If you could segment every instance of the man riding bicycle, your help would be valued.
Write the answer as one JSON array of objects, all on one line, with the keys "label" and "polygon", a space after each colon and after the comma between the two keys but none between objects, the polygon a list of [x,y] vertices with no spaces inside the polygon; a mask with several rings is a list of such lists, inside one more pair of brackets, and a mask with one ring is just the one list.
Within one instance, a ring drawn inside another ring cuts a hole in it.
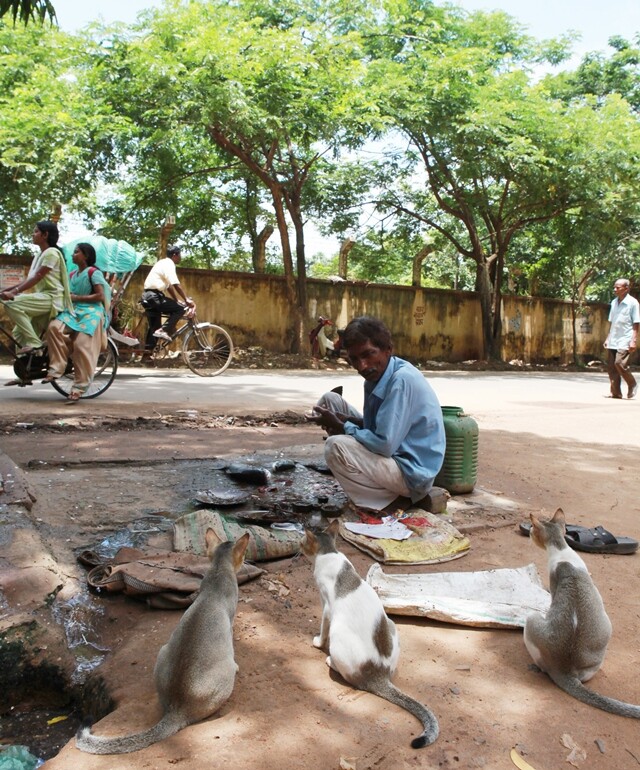
[{"label": "man riding bicycle", "polygon": [[[153,266],[145,280],[141,303],[145,310],[148,322],[148,330],[145,341],[145,357],[149,356],[155,347],[158,339],[170,340],[178,322],[186,312],[187,308],[195,308],[195,304],[191,298],[187,296],[182,287],[177,276],[176,267],[181,260],[181,249],[176,246],[172,246],[167,249],[167,256],[161,259]],[[168,316],[166,322],[162,325],[162,315]]]}]

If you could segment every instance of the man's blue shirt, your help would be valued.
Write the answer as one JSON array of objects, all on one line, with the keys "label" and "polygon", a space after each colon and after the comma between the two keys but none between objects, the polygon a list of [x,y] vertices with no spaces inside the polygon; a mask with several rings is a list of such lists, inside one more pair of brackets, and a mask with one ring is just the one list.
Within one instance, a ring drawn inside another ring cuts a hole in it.
[{"label": "man's blue shirt", "polygon": [[375,383],[365,382],[364,391],[363,428],[359,428],[353,423],[347,421],[344,425],[345,433],[354,437],[369,450],[380,455],[393,458],[398,464],[415,501],[428,493],[443,463],[446,441],[441,407],[434,391],[421,373],[412,365],[400,358],[392,356],[382,377]]}]

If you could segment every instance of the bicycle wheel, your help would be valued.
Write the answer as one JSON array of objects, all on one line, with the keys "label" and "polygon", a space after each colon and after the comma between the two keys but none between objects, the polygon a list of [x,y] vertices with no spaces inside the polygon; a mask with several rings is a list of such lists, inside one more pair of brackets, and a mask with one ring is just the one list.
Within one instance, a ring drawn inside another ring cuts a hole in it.
[{"label": "bicycle wheel", "polygon": [[[81,399],[88,399],[95,398],[107,390],[110,386],[115,378],[118,366],[117,348],[114,342],[109,338],[106,351],[100,353],[92,382],[88,389],[81,395]],[[64,375],[51,383],[54,388],[62,395],[68,396],[72,389],[73,383],[73,367],[71,361]]]},{"label": "bicycle wheel", "polygon": [[195,373],[201,376],[217,376],[226,370],[231,362],[233,355],[233,344],[230,336],[226,330],[216,325],[208,323],[199,323],[190,330],[185,339],[182,350],[183,359],[189,368]]}]

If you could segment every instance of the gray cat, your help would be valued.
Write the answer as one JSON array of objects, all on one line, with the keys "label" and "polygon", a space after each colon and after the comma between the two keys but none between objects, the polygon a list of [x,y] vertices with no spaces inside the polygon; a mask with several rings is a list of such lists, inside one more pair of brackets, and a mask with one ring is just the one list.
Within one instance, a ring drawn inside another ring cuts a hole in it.
[{"label": "gray cat", "polygon": [[395,624],[387,617],[380,599],[372,587],[359,576],[345,555],[336,550],[335,539],[339,526],[337,519],[332,522],[324,533],[317,535],[307,530],[301,545],[302,552],[314,562],[314,576],[320,592],[323,606],[320,634],[313,639],[314,646],[329,652],[326,662],[354,687],[370,692],[397,705],[413,714],[423,724],[423,732],[410,743],[413,748],[421,748],[435,742],[440,731],[437,719],[429,709],[390,683],[399,659],[399,645]]},{"label": "gray cat", "polygon": [[589,690],[582,683],[592,678],[603,663],[612,628],[600,595],[589,574],[582,558],[568,546],[565,540],[565,519],[562,509],[558,509],[550,521],[544,521],[531,514],[531,537],[534,543],[547,551],[552,603],[545,617],[535,613],[527,618],[524,631],[524,642],[535,663],[563,690],[579,701],[611,713],[627,717],[640,718],[640,706],[625,703]]},{"label": "gray cat", "polygon": [[198,596],[186,611],[166,644],[160,649],[154,672],[156,687],[163,715],[157,724],[143,732],[121,737],[105,737],[92,734],[89,725],[81,727],[76,736],[76,745],[80,750],[94,754],[116,754],[137,751],[175,734],[180,730],[213,714],[227,701],[233,690],[237,668],[234,658],[233,639],[233,623],[238,603],[238,589],[236,573],[242,565],[250,536],[248,532],[235,543],[225,542],[220,544],[213,530],[209,529],[206,534],[207,552],[212,558],[212,565],[202,581]]}]

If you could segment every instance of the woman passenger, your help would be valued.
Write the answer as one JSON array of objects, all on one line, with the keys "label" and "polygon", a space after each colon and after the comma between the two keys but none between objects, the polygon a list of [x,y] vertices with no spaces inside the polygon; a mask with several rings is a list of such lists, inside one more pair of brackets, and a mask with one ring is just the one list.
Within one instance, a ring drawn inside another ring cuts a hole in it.
[{"label": "woman passenger", "polygon": [[74,307],[72,312],[64,310],[50,323],[46,333],[50,363],[47,375],[41,382],[48,383],[62,376],[65,372],[69,356],[73,361],[73,385],[68,397],[69,402],[77,402],[90,386],[100,352],[106,349],[111,297],[111,290],[102,272],[95,267],[96,255],[94,247],[88,243],[78,243],[71,258],[77,267],[69,276],[70,291]]}]

